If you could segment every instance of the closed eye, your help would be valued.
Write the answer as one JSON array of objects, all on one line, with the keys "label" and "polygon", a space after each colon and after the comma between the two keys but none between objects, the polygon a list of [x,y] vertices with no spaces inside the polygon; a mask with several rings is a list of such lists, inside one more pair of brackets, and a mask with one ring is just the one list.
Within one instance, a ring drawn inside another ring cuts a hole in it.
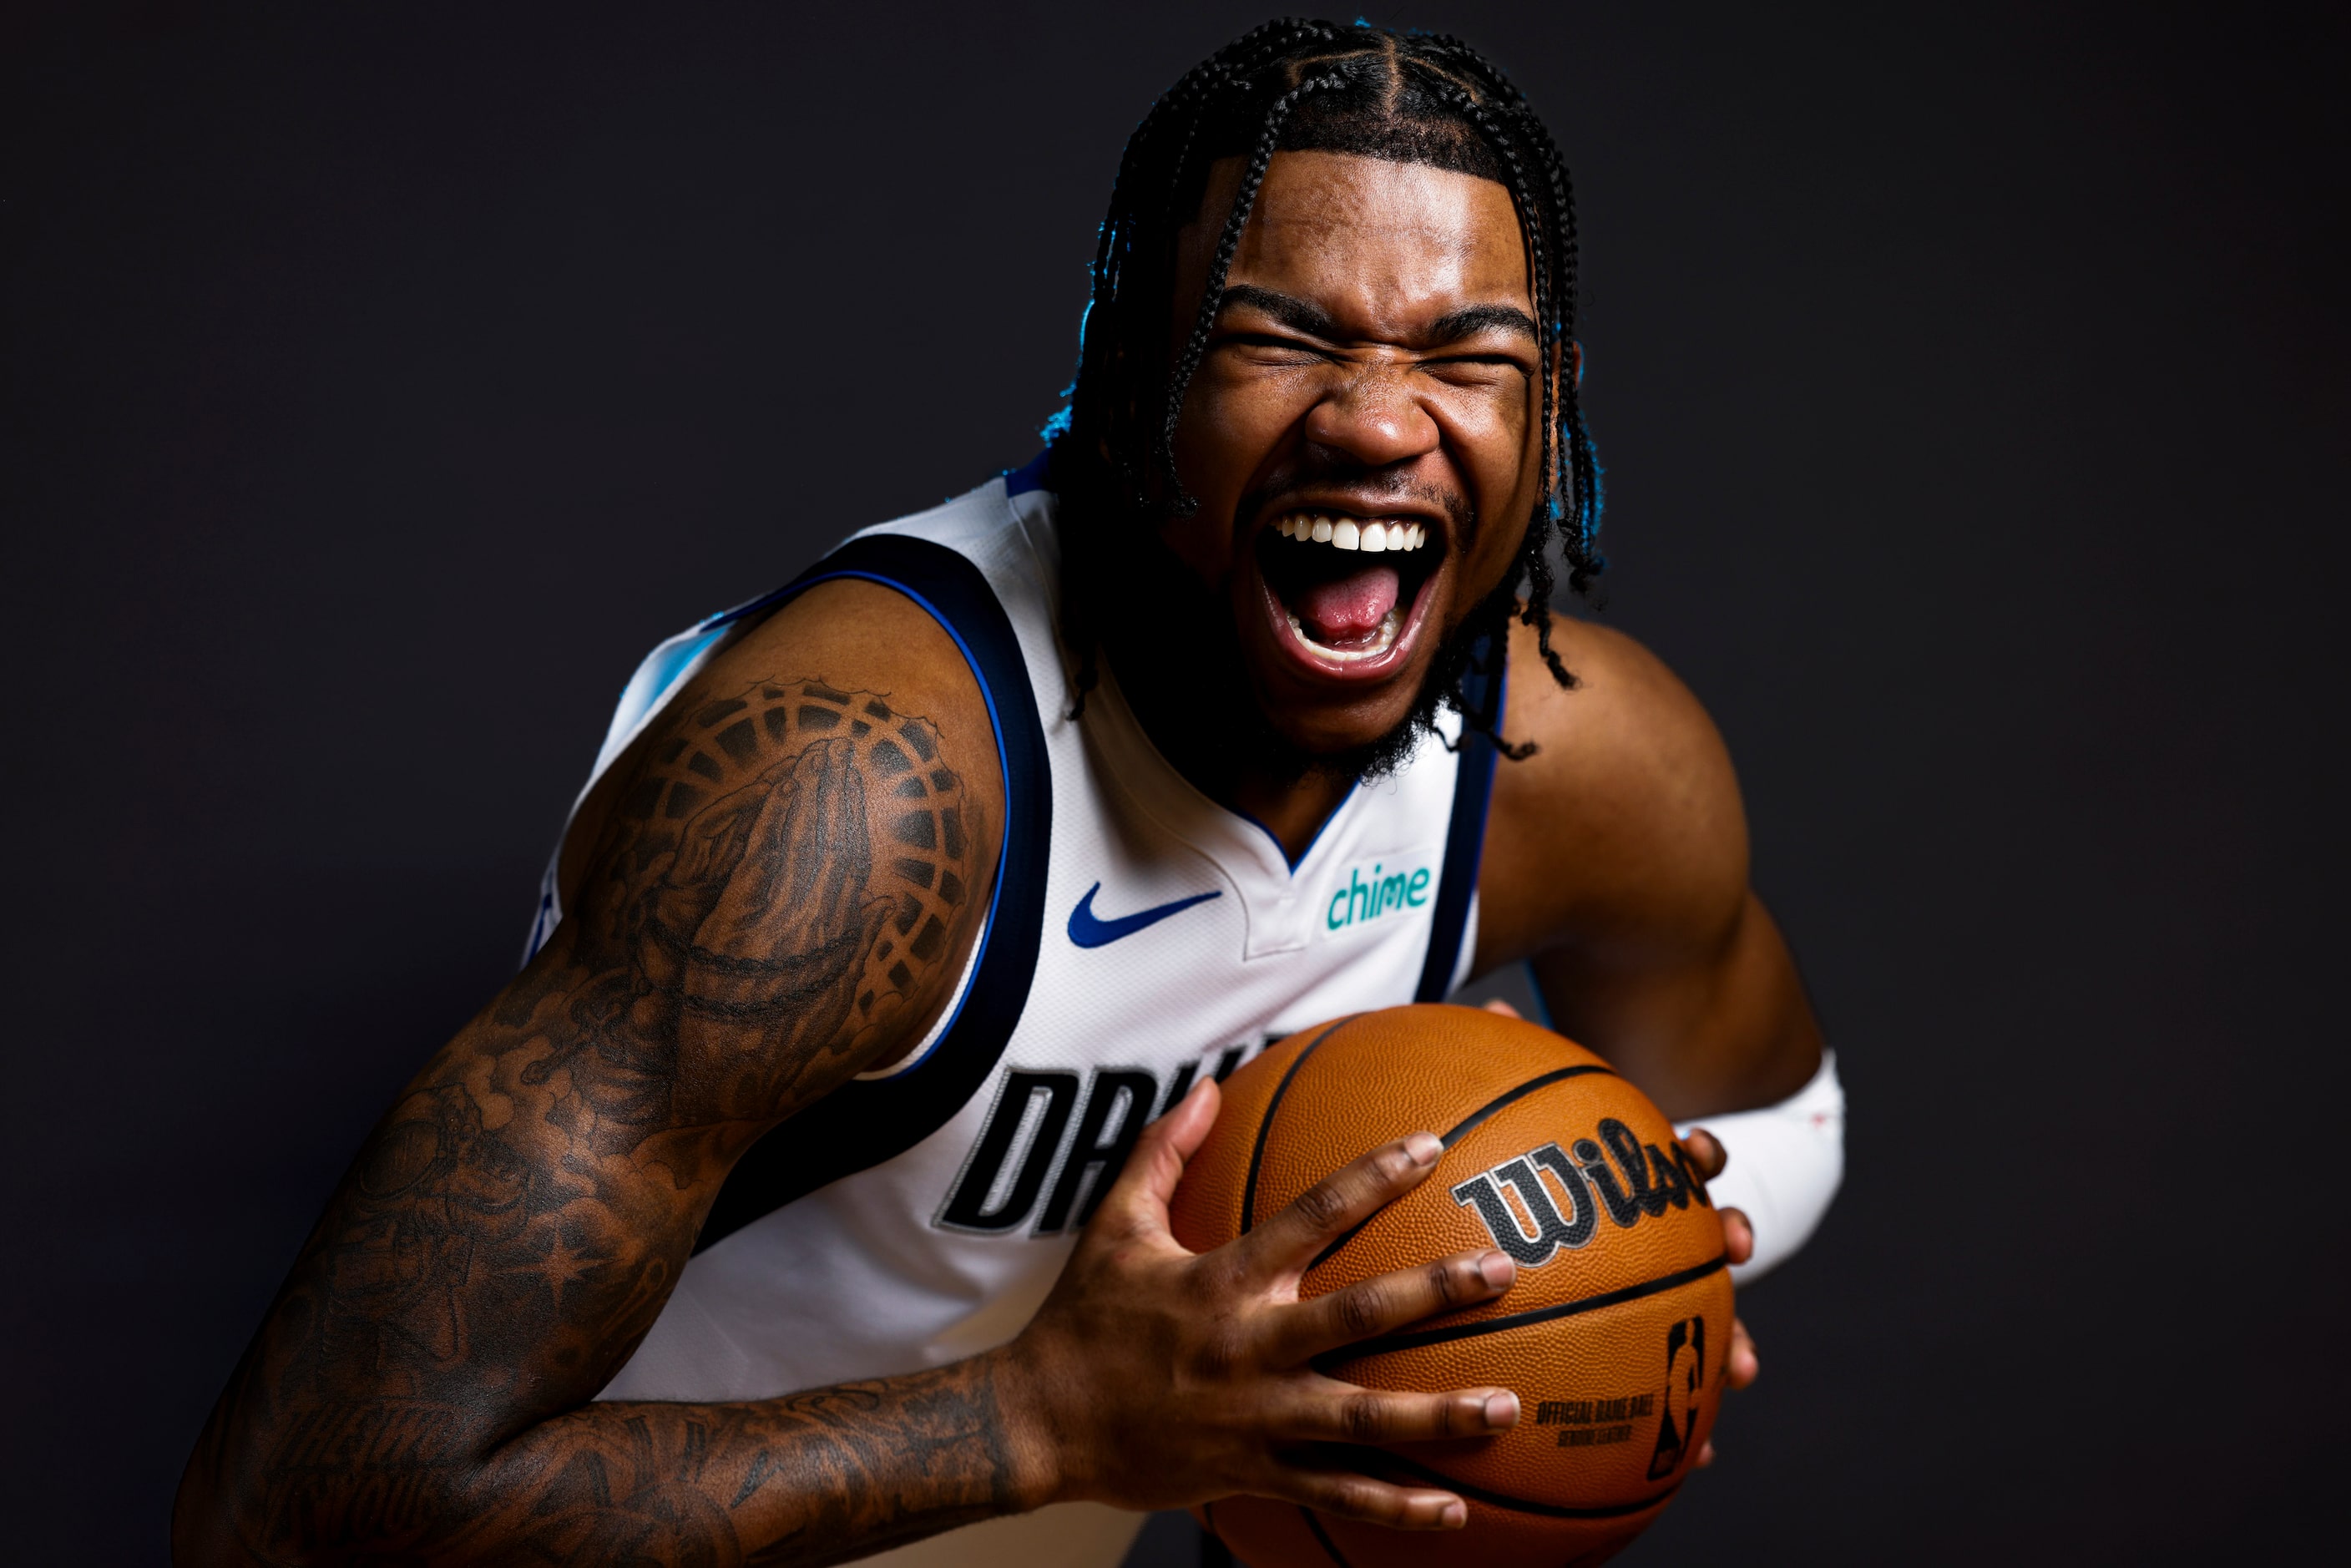
[{"label": "closed eye", "polygon": [[1471,352],[1432,357],[1419,361],[1419,369],[1441,381],[1467,384],[1492,384],[1508,378],[1521,380],[1531,379],[1532,370],[1524,357],[1503,352],[1477,353]]},{"label": "closed eye", "polygon": [[1298,361],[1332,359],[1336,351],[1332,346],[1285,335],[1244,330],[1220,333],[1217,339],[1218,345],[1251,349],[1264,352],[1292,357]]},{"label": "closed eye", "polygon": [[1467,364],[1490,365],[1515,369],[1524,372],[1528,368],[1522,357],[1504,352],[1488,353],[1459,353],[1430,358],[1421,362],[1429,365]]}]

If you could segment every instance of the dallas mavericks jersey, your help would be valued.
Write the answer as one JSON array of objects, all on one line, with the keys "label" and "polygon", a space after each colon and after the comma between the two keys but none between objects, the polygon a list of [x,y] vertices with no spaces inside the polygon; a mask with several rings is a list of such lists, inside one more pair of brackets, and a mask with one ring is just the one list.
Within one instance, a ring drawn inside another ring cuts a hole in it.
[{"label": "dallas mavericks jersey", "polygon": [[[1144,1126],[1207,1074],[1221,1079],[1273,1040],[1345,1013],[1444,997],[1462,979],[1474,947],[1475,882],[1495,753],[1451,713],[1395,773],[1354,788],[1294,863],[1268,829],[1202,796],[1157,753],[1106,667],[1077,721],[1056,624],[1057,507],[1042,459],[935,509],[859,533],[785,589],[706,621],[654,650],[625,690],[590,784],[721,646],[806,588],[838,577],[862,578],[900,591],[941,623],[965,654],[992,715],[1006,790],[1005,829],[994,897],[953,1001],[929,1036],[900,1064],[857,1079],[767,1135],[733,1170],[674,1293],[641,1346],[601,1398],[733,1401],[937,1366],[1007,1342],[1027,1323]],[[534,953],[562,916],[551,864],[530,942]],[[1499,712],[1499,674],[1472,689]]]}]

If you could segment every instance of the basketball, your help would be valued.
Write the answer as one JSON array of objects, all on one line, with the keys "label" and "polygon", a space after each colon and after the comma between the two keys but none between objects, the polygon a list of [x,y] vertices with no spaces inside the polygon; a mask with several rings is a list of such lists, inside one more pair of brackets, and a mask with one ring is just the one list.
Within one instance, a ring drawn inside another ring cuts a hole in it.
[{"label": "basketball", "polygon": [[1720,1223],[1668,1120],[1598,1056],[1533,1023],[1468,1008],[1421,1004],[1364,1013],[1302,1031],[1276,1044],[1225,1082],[1220,1117],[1186,1169],[1170,1212],[1176,1239],[1196,1252],[1233,1240],[1355,1156],[1420,1128],[1437,1134],[1446,1147],[1428,1179],[1324,1251],[1301,1279],[1301,1300],[1466,1249],[1498,1247],[1518,1260],[1517,1283],[1500,1298],[1349,1347],[1321,1364],[1328,1375],[1372,1388],[1429,1392],[1487,1385],[1512,1389],[1522,1408],[1514,1428],[1489,1437],[1353,1451],[1350,1463],[1390,1480],[1442,1486],[1465,1499],[1468,1522],[1458,1532],[1397,1531],[1253,1496],[1223,1499],[1195,1512],[1250,1568],[1452,1568],[1599,1563],[1651,1524],[1689,1474],[1717,1413],[1729,1343],[1733,1297]]}]

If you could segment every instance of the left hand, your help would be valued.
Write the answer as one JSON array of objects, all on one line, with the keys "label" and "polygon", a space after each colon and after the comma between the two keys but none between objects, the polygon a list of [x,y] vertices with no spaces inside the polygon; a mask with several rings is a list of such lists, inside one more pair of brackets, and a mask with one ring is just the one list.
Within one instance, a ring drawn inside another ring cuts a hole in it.
[{"label": "left hand", "polygon": [[[1756,1346],[1742,1320],[1734,1316],[1726,1366],[1729,1390],[1736,1391],[1749,1387],[1761,1373]],[[1723,1228],[1727,1253],[1732,1265],[1744,1264],[1752,1255],[1754,1243],[1751,1225],[1744,1212],[1733,1207],[1717,1210]],[[1702,1128],[1695,1128],[1682,1140],[1707,1182],[1718,1177],[1727,1164],[1728,1155],[1717,1138]],[[1493,998],[1482,1004],[1485,1010],[1513,1018],[1522,1017],[1510,1002]],[[1711,1435],[1700,1449],[1696,1464],[1698,1469],[1711,1464],[1717,1456]]]},{"label": "left hand", "polygon": [[[1734,1392],[1750,1386],[1759,1375],[1760,1365],[1755,1344],[1742,1320],[1734,1315],[1726,1365],[1729,1388]],[[1753,1255],[1752,1226],[1741,1209],[1723,1207],[1718,1210],[1724,1232],[1726,1250],[1732,1265],[1743,1264]],[[1705,1180],[1711,1181],[1721,1173],[1729,1157],[1718,1139],[1702,1128],[1695,1128],[1682,1140]],[[1695,1461],[1698,1469],[1711,1464],[1717,1455],[1710,1434]]]}]

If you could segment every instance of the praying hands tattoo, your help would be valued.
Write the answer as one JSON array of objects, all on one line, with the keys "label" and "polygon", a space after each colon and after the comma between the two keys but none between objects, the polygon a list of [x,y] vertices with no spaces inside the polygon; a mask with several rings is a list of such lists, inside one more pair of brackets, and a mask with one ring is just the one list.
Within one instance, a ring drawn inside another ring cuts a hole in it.
[{"label": "praying hands tattoo", "polygon": [[803,1106],[910,1040],[986,903],[990,841],[935,723],[895,711],[883,696],[799,679],[758,681],[671,717],[613,786],[577,907],[523,975],[431,1061],[375,1129],[318,1224],[206,1428],[183,1487],[173,1543],[183,1563],[342,1561],[723,1563],[829,1561],[1008,1511],[1013,1479],[985,1364],[730,1405],[593,1403],[660,1312],[726,1170],[747,1147]]}]

